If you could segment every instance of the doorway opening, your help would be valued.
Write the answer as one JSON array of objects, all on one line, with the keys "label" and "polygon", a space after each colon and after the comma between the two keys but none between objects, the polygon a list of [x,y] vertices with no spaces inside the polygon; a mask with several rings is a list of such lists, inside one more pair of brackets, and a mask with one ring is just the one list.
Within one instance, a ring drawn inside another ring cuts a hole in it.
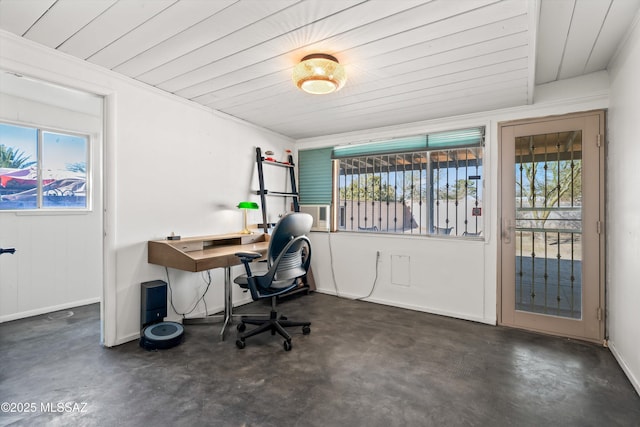
[{"label": "doorway opening", "polygon": [[103,161],[104,97],[0,69],[0,149],[12,156],[1,156],[8,163],[0,165],[0,247],[16,248],[14,254],[0,256],[0,323],[38,315],[63,316],[77,308],[103,302]]}]

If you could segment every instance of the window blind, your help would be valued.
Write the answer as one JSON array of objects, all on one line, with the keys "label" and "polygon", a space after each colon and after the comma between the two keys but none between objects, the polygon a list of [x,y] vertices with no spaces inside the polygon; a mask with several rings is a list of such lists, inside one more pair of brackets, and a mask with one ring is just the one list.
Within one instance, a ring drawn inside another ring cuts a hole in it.
[{"label": "window blind", "polygon": [[454,148],[466,146],[478,146],[484,144],[484,127],[476,127],[478,128],[473,128],[427,134],[427,142],[428,148]]},{"label": "window blind", "polygon": [[335,148],[332,153],[332,158],[336,159],[352,157],[356,157],[365,155],[389,154],[424,150],[427,148],[427,139],[426,135],[412,137],[395,139],[384,141],[348,145]]},{"label": "window blind", "polygon": [[337,147],[332,151],[331,156],[334,159],[338,159],[371,155],[406,153],[418,151],[425,151],[433,149],[440,149],[455,148],[473,146],[481,146],[484,142],[484,127],[476,127],[450,131],[432,133],[428,134],[367,143],[349,145]]},{"label": "window blind", "polygon": [[300,204],[315,204],[330,205],[332,198],[332,159],[331,159],[332,147],[326,148],[298,151],[298,168],[299,182]]}]

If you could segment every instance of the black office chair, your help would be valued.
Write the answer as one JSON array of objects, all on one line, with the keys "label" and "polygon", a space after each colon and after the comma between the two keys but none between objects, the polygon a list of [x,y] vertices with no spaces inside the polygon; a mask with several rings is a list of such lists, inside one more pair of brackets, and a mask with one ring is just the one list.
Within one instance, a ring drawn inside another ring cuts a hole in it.
[{"label": "black office chair", "polygon": [[[276,297],[290,291],[298,286],[298,279],[306,275],[309,268],[311,257],[311,247],[310,242],[306,235],[310,231],[313,220],[310,214],[302,213],[291,213],[281,218],[275,227],[270,237],[267,258],[267,270],[259,273],[251,268],[253,261],[261,257],[260,253],[248,252],[242,252],[236,253],[246,268],[246,275],[239,276],[233,281],[244,288],[249,289],[253,300],[271,298],[271,310],[269,318],[242,318],[238,328],[240,334],[236,342],[237,347],[241,349],[245,347],[245,339],[269,330],[273,336],[277,333],[286,339],[283,344],[286,352],[292,349],[291,337],[284,328],[302,326],[302,331],[305,335],[310,333],[310,322],[302,322],[292,321],[283,316],[279,318],[276,308]],[[258,325],[255,329],[245,332],[246,324]]]}]

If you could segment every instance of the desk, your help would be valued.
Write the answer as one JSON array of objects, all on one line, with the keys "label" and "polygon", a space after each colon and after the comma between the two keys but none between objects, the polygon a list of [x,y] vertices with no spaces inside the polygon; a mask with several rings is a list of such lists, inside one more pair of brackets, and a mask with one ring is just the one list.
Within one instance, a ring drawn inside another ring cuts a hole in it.
[{"label": "desk", "polygon": [[245,251],[257,252],[265,256],[268,250],[268,244],[269,236],[262,234],[226,234],[183,238],[179,240],[164,240],[148,241],[148,262],[154,264],[191,272],[198,272],[216,268],[225,268],[225,288],[224,315],[211,315],[204,318],[188,318],[184,319],[185,324],[209,323],[210,319],[221,318],[224,322],[219,336],[223,341],[226,327],[233,322],[233,311],[231,272],[231,266],[242,264],[235,253]]}]

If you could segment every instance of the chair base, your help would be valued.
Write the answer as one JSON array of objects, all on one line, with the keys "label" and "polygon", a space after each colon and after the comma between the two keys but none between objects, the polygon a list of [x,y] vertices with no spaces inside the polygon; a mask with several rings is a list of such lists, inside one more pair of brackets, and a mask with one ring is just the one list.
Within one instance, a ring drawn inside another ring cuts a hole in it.
[{"label": "chair base", "polygon": [[[240,333],[236,342],[236,346],[241,349],[245,347],[245,339],[268,331],[273,335],[277,333],[285,339],[283,346],[286,352],[292,350],[291,337],[285,328],[290,327],[302,327],[302,332],[306,335],[310,333],[310,322],[298,321],[292,321],[283,316],[278,317],[277,311],[271,310],[269,318],[263,318],[243,317],[237,328]],[[257,325],[257,327],[246,332],[244,332],[246,328],[246,324]]]}]

